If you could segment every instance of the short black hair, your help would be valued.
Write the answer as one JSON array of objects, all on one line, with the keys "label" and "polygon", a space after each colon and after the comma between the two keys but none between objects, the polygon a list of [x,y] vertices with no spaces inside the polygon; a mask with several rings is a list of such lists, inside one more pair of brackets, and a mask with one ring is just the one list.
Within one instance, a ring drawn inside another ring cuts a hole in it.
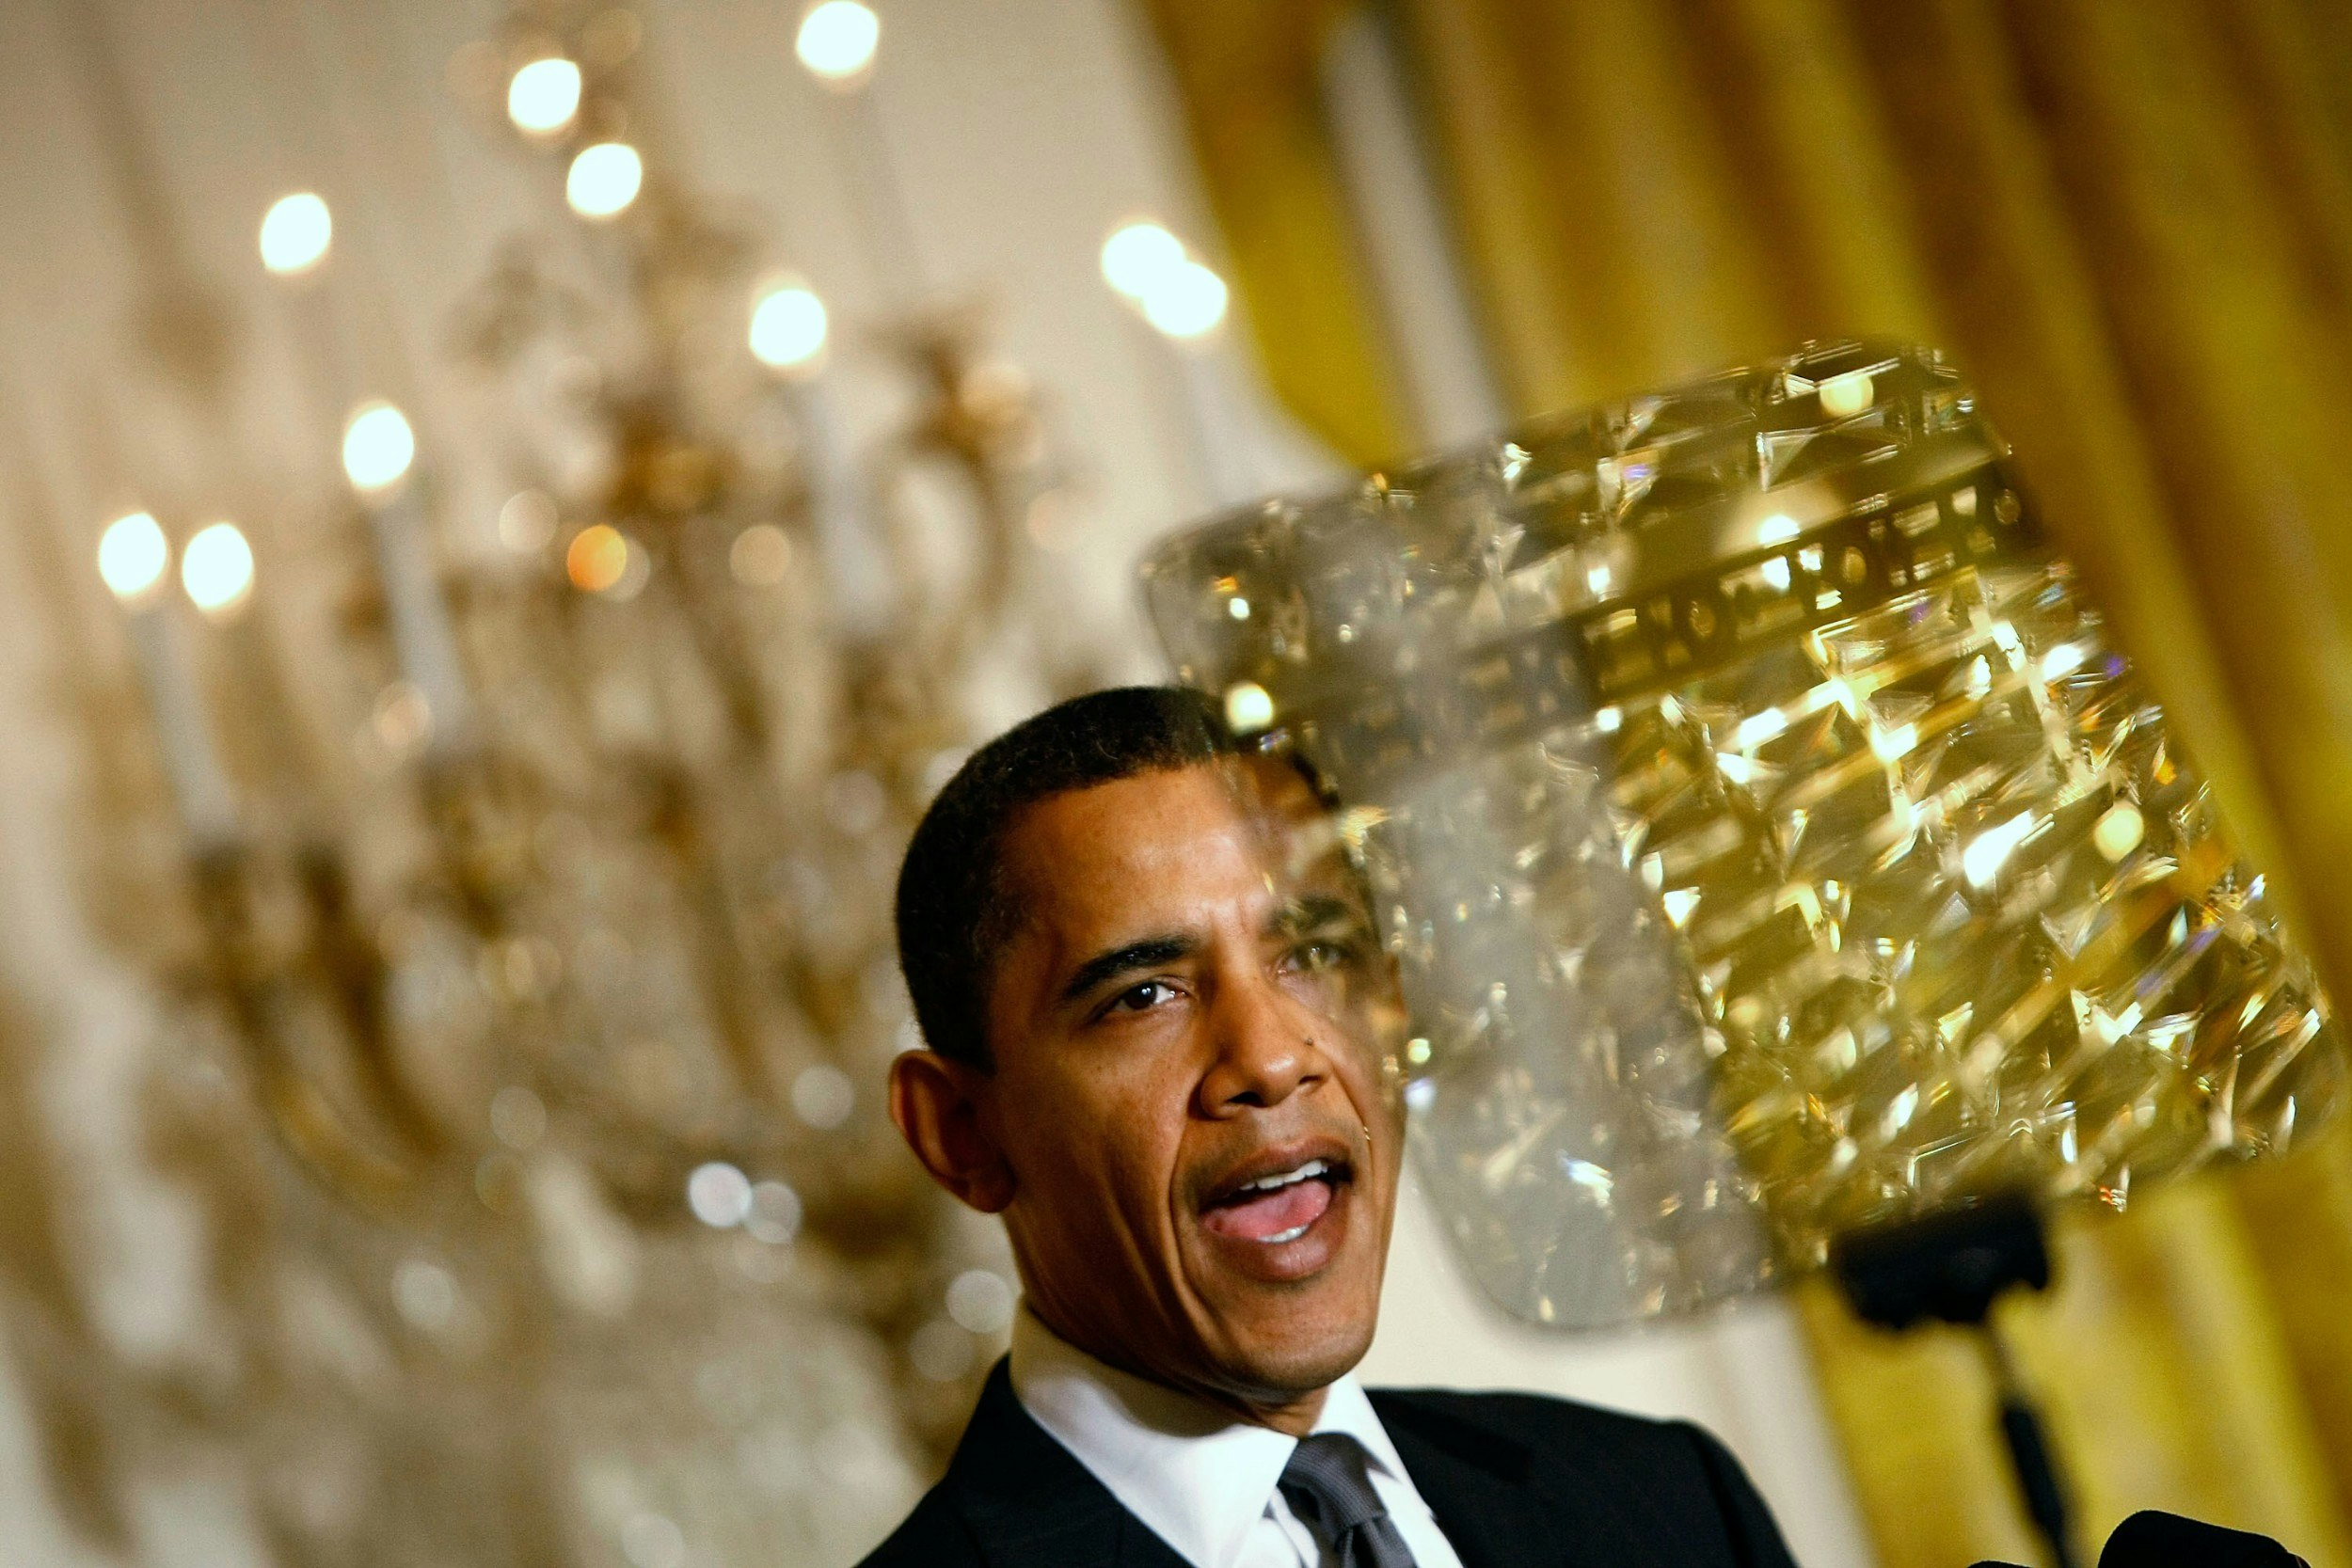
[{"label": "short black hair", "polygon": [[993,1066],[986,1035],[990,970],[1011,927],[1011,911],[1001,874],[1004,840],[1026,808],[1059,794],[1141,775],[1205,764],[1247,749],[1231,734],[1212,699],[1198,690],[1173,687],[1132,687],[1103,690],[1068,700],[1025,721],[974,753],[933,800],[911,839],[896,887],[896,927],[900,963],[922,1035],[931,1051],[985,1070]]}]

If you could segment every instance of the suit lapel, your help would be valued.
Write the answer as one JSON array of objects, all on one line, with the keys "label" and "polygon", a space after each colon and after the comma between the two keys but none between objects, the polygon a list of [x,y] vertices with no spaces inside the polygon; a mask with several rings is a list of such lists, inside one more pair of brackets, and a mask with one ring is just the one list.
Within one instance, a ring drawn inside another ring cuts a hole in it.
[{"label": "suit lapel", "polygon": [[1375,1392],[1372,1399],[1414,1483],[1466,1568],[1598,1568],[1597,1560],[1581,1553],[1581,1543],[1564,1538],[1560,1516],[1545,1506],[1530,1484],[1530,1455],[1525,1446],[1427,1409],[1409,1406]]},{"label": "suit lapel", "polygon": [[1011,1389],[1007,1365],[1000,1361],[988,1379],[944,1483],[957,1508],[968,1520],[992,1568],[1185,1568],[1183,1559],[1121,1506],[1104,1486],[1025,1412]]}]

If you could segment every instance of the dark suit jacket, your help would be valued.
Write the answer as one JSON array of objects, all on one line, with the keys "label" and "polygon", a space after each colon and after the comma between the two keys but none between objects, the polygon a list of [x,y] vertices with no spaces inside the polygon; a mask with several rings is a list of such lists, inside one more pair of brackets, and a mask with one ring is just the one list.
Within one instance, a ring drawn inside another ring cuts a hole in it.
[{"label": "dark suit jacket", "polygon": [[[1537,1396],[1377,1389],[1370,1397],[1415,1484],[1467,1568],[1794,1568],[1768,1511],[1727,1449],[1693,1425],[1655,1421]],[[1178,1555],[1132,1514],[1019,1404],[1001,1361],[993,1372],[945,1478],[861,1568],[1182,1568]]]}]

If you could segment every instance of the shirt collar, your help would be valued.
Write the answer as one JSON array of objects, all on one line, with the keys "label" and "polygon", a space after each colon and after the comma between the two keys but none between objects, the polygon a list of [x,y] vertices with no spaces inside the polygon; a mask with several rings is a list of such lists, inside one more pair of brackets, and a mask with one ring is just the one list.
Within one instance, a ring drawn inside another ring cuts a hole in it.
[{"label": "shirt collar", "polygon": [[1315,1433],[1341,1433],[1354,1438],[1365,1449],[1373,1474],[1384,1474],[1402,1483],[1385,1497],[1392,1509],[1401,1501],[1424,1513],[1428,1512],[1366,1393],[1352,1372],[1329,1386],[1324,1408],[1312,1429]]},{"label": "shirt collar", "polygon": [[[1030,1416],[1106,1487],[1117,1500],[1187,1560],[1203,1568],[1224,1568],[1239,1560],[1251,1529],[1264,1513],[1296,1443],[1291,1436],[1237,1418],[1201,1401],[1108,1366],[1054,1335],[1024,1304],[1012,1328],[1009,1372],[1014,1392]],[[1331,1385],[1314,1431],[1344,1433],[1362,1444],[1375,1468],[1404,1482],[1403,1496],[1425,1511],[1367,1396],[1351,1373]]]}]

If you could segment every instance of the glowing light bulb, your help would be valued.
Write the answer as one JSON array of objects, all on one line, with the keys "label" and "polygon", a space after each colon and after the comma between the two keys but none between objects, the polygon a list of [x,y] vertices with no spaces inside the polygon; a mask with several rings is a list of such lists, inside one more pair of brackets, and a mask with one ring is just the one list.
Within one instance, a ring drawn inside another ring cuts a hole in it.
[{"label": "glowing light bulb", "polygon": [[332,216],[326,201],[314,192],[297,192],[279,198],[266,211],[259,231],[259,251],[265,268],[276,277],[297,277],[313,269],[326,257],[332,243]]},{"label": "glowing light bulb", "polygon": [[795,38],[795,53],[805,68],[824,81],[837,83],[850,82],[869,68],[877,53],[881,25],[878,14],[859,0],[825,0],[805,12]]},{"label": "glowing light bulb", "polygon": [[154,516],[142,511],[117,518],[103,531],[98,549],[98,564],[102,580],[119,602],[134,603],[150,595],[167,569],[170,546]]},{"label": "glowing light bulb", "polygon": [[803,283],[787,283],[771,286],[756,299],[749,324],[749,343],[754,356],[764,364],[778,370],[796,371],[814,367],[825,348],[829,327],[828,312],[820,298]]},{"label": "glowing light bulb", "polygon": [[579,65],[566,58],[556,56],[533,60],[518,68],[510,82],[506,106],[512,123],[527,134],[542,135],[557,133],[571,123],[577,114],[581,97],[582,78]]},{"label": "glowing light bulb", "polygon": [[1272,697],[1263,687],[1253,682],[1241,682],[1228,688],[1224,695],[1224,707],[1227,725],[1235,735],[1245,736],[1263,731],[1273,724],[1276,709]]},{"label": "glowing light bulb", "polygon": [[584,148],[573,160],[566,178],[566,200],[581,217],[601,221],[616,216],[631,205],[642,189],[644,175],[643,160],[635,149],[622,142],[602,142]]},{"label": "glowing light bulb", "polygon": [[1229,289],[1217,273],[1196,261],[1186,261],[1166,272],[1141,302],[1144,314],[1153,327],[1170,337],[1188,340],[1200,338],[1215,330],[1227,314]]},{"label": "glowing light bulb", "polygon": [[341,457],[349,482],[364,497],[373,498],[389,491],[405,478],[413,464],[417,449],[413,431],[402,411],[388,402],[374,401],[360,404],[347,422]]},{"label": "glowing light bulb", "polygon": [[190,538],[182,554],[181,574],[183,586],[192,602],[207,615],[221,615],[240,606],[250,594],[255,579],[255,562],[250,546],[239,529],[231,522],[222,521],[206,526]]},{"label": "glowing light bulb", "polygon": [[1170,274],[1188,261],[1184,245],[1169,230],[1153,221],[1133,221],[1115,230],[1103,244],[1100,260],[1104,278],[1113,290],[1139,303],[1150,297]]}]

